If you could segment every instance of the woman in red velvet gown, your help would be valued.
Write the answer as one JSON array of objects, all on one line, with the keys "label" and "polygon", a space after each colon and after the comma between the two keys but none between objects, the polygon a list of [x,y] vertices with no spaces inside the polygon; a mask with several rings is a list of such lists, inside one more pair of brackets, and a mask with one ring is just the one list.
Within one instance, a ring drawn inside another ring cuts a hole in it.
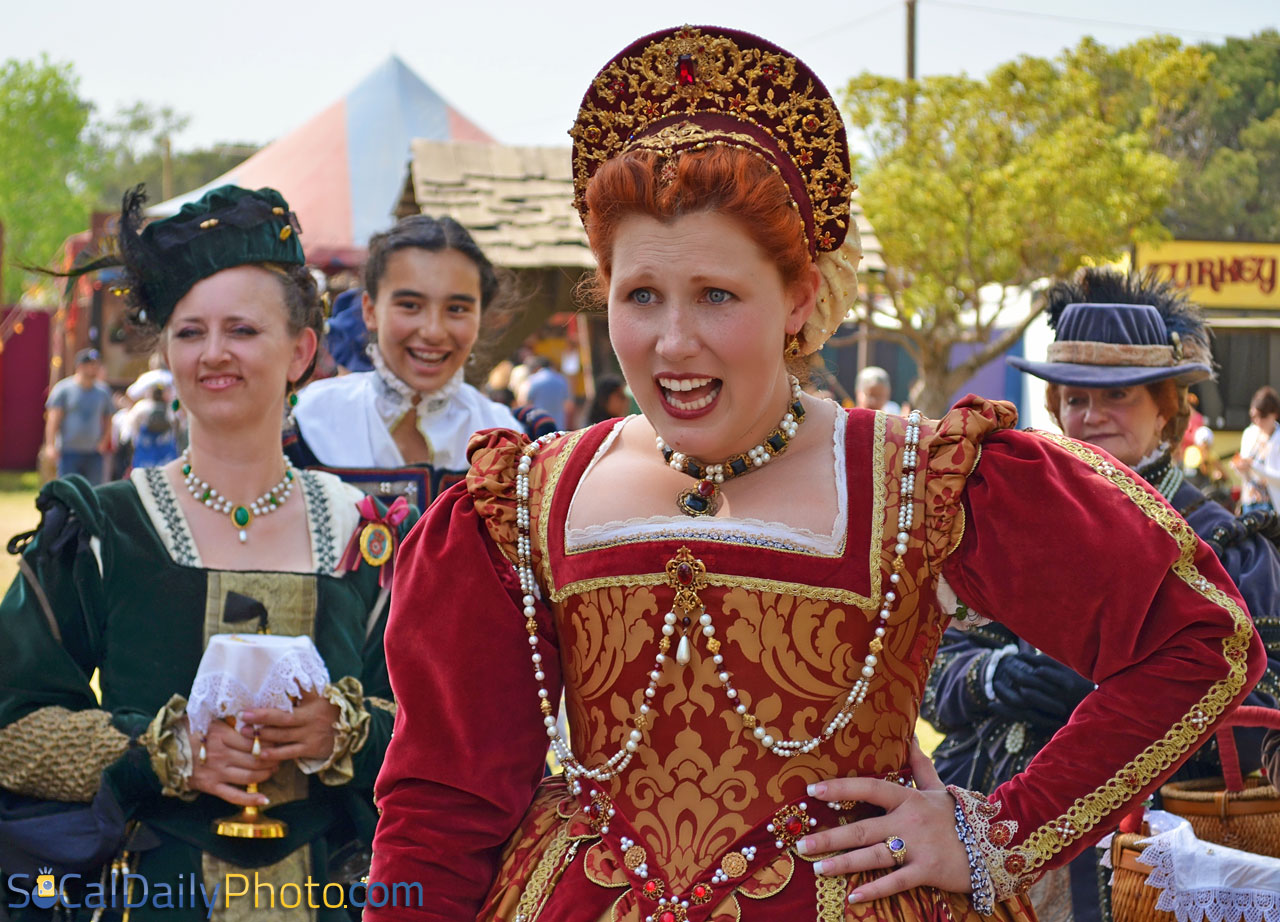
[{"label": "woman in red velvet gown", "polygon": [[[856,287],[847,144],[838,111],[822,84],[795,57],[751,35],[687,26],[638,40],[593,80],[573,130],[577,202],[597,258],[613,344],[642,414],[535,441],[497,430],[473,439],[468,481],[444,494],[403,546],[386,648],[400,711],[377,790],[382,816],[374,848],[369,919],[644,920],[1031,919],[1025,888],[1095,840],[1115,816],[1154,789],[1250,688],[1266,663],[1239,596],[1210,551],[1150,487],[1096,451],[1060,437],[1017,431],[1011,406],[969,397],[938,422],[851,410],[803,395],[787,368],[818,349],[845,314]],[[925,679],[948,615],[938,595],[1001,614],[1011,629],[1099,684],[1027,771],[988,796],[944,787],[911,740]],[[423,899],[391,906],[394,883],[421,882]],[[539,784],[549,741],[565,772]],[[555,717],[563,695],[571,733],[562,739]]]}]

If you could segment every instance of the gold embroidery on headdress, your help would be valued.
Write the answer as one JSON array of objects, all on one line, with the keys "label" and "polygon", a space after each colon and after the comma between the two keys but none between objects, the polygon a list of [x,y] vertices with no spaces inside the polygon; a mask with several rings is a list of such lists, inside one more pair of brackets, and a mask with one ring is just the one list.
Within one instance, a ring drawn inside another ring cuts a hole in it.
[{"label": "gold embroidery on headdress", "polygon": [[[800,61],[780,50],[742,43],[729,34],[709,32],[686,26],[637,50],[614,58],[595,78],[573,126],[575,205],[586,221],[585,190],[599,165],[632,148],[658,150],[670,156],[681,149],[701,149],[719,143],[760,153],[776,169],[785,165],[800,178],[812,216],[811,243],[821,253],[837,248],[848,232],[852,187],[843,121],[833,100]],[[740,132],[706,123],[707,117],[731,118],[747,129]]]}]

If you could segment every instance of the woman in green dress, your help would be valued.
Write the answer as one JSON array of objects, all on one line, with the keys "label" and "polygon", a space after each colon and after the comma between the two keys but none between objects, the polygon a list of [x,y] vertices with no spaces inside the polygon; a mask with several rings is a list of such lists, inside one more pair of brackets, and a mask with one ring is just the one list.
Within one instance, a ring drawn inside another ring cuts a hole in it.
[{"label": "woman in green dress", "polygon": [[[91,804],[107,844],[124,829],[118,848],[132,877],[129,919],[347,918],[336,887],[325,888],[334,844],[371,834],[375,818],[370,793],[391,733],[394,711],[382,646],[390,557],[414,517],[402,504],[387,511],[329,474],[295,470],[279,451],[285,404],[312,371],[322,316],[315,284],[305,267],[295,219],[278,192],[224,187],[211,191],[175,216],[141,228],[141,189],[126,195],[116,253],[86,268],[120,265],[134,321],[157,336],[190,424],[190,449],[175,461],[96,489],[74,476],[48,484],[40,494],[41,526],[10,543],[23,568],[0,604],[0,784],[8,805],[49,808],[48,837],[34,845],[56,851],[58,823],[73,815],[51,802]],[[275,635],[311,636],[329,672],[330,684],[307,695],[292,709],[243,712],[244,731],[215,722],[203,738],[191,733],[184,708],[203,652],[213,634],[252,631],[262,626]],[[289,828],[283,838],[234,838],[216,834],[211,824],[242,806],[259,806]],[[85,872],[56,911],[74,919],[113,919],[113,909],[93,915],[110,875]],[[3,903],[19,918],[37,909],[22,898],[38,888],[11,866]],[[0,860],[15,849],[14,824],[0,821]],[[116,880],[115,900],[124,903],[124,885]],[[90,685],[96,669],[101,699]]]}]

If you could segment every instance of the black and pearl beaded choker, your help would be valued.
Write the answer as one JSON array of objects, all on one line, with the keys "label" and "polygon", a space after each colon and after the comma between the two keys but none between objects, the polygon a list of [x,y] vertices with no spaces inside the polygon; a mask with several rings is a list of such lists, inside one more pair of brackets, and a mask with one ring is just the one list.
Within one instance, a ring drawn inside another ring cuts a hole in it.
[{"label": "black and pearl beaded choker", "polygon": [[801,387],[796,376],[790,376],[791,400],[783,418],[761,443],[746,452],[732,456],[717,464],[705,464],[671,448],[661,437],[657,437],[657,447],[670,467],[696,479],[696,484],[678,494],[676,502],[679,509],[688,516],[714,515],[720,507],[720,486],[726,481],[746,474],[766,464],[771,458],[784,452],[805,418]]}]

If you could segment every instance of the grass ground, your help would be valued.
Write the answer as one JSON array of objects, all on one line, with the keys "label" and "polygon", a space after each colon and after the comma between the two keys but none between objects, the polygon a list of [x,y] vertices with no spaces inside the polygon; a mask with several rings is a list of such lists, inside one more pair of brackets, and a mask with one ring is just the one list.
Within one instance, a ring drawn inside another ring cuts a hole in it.
[{"label": "grass ground", "polygon": [[[39,522],[39,514],[35,508],[34,501],[39,488],[39,478],[35,471],[25,472],[0,471],[0,548],[14,535],[34,528]],[[18,571],[14,558],[0,550],[0,588],[1,595]]]}]

